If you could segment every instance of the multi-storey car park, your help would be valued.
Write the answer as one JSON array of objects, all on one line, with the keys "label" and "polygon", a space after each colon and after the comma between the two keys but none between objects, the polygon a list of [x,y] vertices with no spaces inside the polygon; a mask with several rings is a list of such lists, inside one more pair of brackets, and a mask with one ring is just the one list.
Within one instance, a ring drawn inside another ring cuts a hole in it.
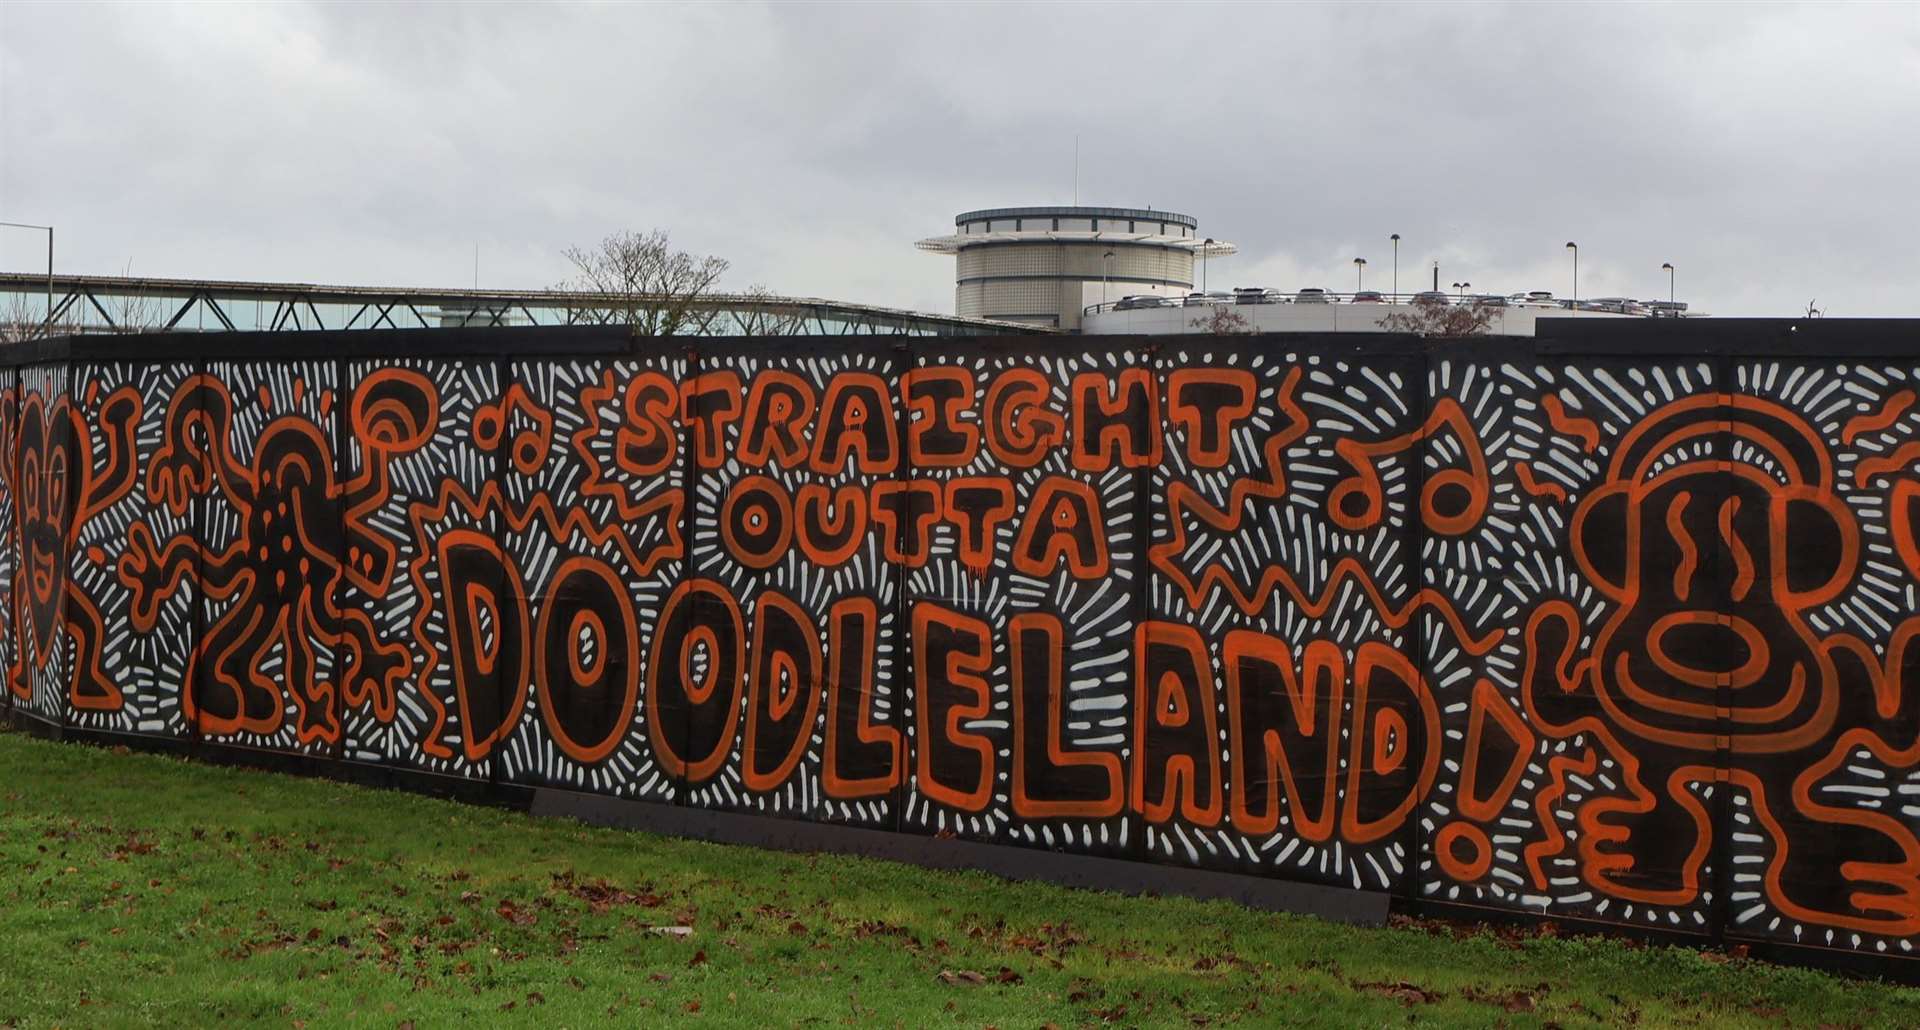
[{"label": "multi-storey car park", "polygon": [[1237,253],[1237,245],[1204,235],[1193,216],[1149,208],[1046,206],[981,209],[957,215],[953,233],[917,241],[919,250],[955,257],[955,311],[962,316],[1026,323],[1090,335],[1173,334],[1221,331],[1223,325],[1254,332],[1375,332],[1395,330],[1388,317],[1412,314],[1427,305],[1477,305],[1488,310],[1486,332],[1492,335],[1533,335],[1537,319],[1560,317],[1651,317],[1696,315],[1683,303],[1610,298],[1565,300],[1545,291],[1499,294],[1442,291],[1436,275],[1433,288],[1401,293],[1360,290],[1345,294],[1314,287],[1283,290],[1263,287],[1210,288],[1207,261]]}]

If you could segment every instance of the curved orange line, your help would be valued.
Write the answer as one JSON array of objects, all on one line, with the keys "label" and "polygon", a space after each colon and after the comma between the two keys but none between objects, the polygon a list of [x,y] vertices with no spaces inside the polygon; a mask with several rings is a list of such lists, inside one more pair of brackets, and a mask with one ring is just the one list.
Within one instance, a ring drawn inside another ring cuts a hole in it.
[{"label": "curved orange line", "polygon": [[1675,540],[1682,555],[1674,570],[1674,592],[1678,600],[1685,601],[1689,598],[1692,577],[1698,566],[1698,547],[1683,523],[1684,510],[1691,499],[1690,492],[1683,490],[1677,493],[1668,507],[1665,518],[1666,527]]},{"label": "curved orange line", "polygon": [[1536,477],[1530,464],[1524,461],[1516,462],[1516,475],[1523,490],[1532,496],[1552,499],[1558,503],[1563,503],[1569,498],[1566,490],[1558,484],[1541,480]]},{"label": "curved orange line", "polygon": [[1546,394],[1540,403],[1548,416],[1549,422],[1553,429],[1561,434],[1581,439],[1585,453],[1594,453],[1599,445],[1601,434],[1597,423],[1587,418],[1569,415],[1557,394]]},{"label": "curved orange line", "polygon": [[1913,390],[1902,390],[1888,398],[1880,409],[1875,413],[1859,415],[1848,421],[1843,429],[1841,442],[1851,445],[1859,435],[1888,428],[1914,403],[1916,396]]},{"label": "curved orange line", "polygon": [[1720,534],[1728,546],[1730,555],[1736,570],[1736,575],[1731,585],[1730,596],[1733,601],[1743,600],[1755,581],[1756,571],[1749,551],[1733,529],[1733,519],[1740,505],[1739,497],[1729,497],[1720,508],[1718,520]]},{"label": "curved orange line", "polygon": [[1855,482],[1857,487],[1865,487],[1871,478],[1878,475],[1900,471],[1920,457],[1920,441],[1911,441],[1899,447],[1891,456],[1864,459],[1855,468]]}]

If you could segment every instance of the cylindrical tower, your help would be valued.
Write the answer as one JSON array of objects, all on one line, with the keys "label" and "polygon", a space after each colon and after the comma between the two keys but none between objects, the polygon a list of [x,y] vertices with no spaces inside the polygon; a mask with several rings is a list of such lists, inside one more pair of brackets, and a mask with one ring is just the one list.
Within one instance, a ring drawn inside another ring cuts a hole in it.
[{"label": "cylindrical tower", "polygon": [[1193,216],[1149,209],[1066,206],[985,209],[958,215],[954,234],[918,241],[919,250],[956,256],[956,311],[958,315],[1040,324],[1077,332],[1084,308],[1139,294],[1179,298],[1194,288],[1197,255],[1222,256],[1236,252],[1233,244],[1202,237]]}]

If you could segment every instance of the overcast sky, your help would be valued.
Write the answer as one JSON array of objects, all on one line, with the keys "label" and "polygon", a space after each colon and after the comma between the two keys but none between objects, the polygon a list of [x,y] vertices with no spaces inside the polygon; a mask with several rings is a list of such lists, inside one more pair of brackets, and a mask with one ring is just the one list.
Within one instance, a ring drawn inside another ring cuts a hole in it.
[{"label": "overcast sky", "polygon": [[[274,6],[44,5],[0,1],[0,220],[55,223],[59,271],[416,286],[471,286],[477,244],[481,287],[545,287],[568,275],[561,250],[617,229],[665,228],[682,247],[731,259],[728,285],[950,312],[953,260],[915,252],[913,240],[949,231],[962,209],[1070,202],[1079,134],[1081,203],[1182,210],[1241,251],[1212,265],[1209,285],[1353,288],[1353,257],[1368,258],[1369,286],[1389,286],[1389,233],[1401,233],[1400,283],[1472,281],[1475,291],[1570,290],[1567,240],[1580,242],[1580,294],[1665,296],[1664,261],[1677,265],[1679,297],[1716,314],[1791,315],[1815,300],[1829,315],[1920,315],[1920,5],[1666,5],[966,5]],[[33,270],[45,259],[33,234],[0,230],[0,268]]]}]

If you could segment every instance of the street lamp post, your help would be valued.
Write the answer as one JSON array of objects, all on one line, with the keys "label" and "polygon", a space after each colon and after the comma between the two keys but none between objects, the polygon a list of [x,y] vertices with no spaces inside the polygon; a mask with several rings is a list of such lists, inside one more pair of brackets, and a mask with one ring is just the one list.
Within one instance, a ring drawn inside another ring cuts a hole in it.
[{"label": "street lamp post", "polygon": [[1103,309],[1108,301],[1108,285],[1110,277],[1111,263],[1114,256],[1114,250],[1108,249],[1103,256],[1103,286],[1102,303]]},{"label": "street lamp post", "polygon": [[47,234],[47,274],[45,328],[45,336],[51,339],[53,322],[53,282],[54,228],[49,225],[38,225],[23,223],[0,222],[0,227],[7,227],[43,231]]},{"label": "street lamp post", "polygon": [[1390,236],[1393,249],[1393,262],[1392,285],[1394,299],[1397,303],[1398,292],[1397,283],[1397,261],[1398,245],[1401,238],[1399,234],[1395,233]]},{"label": "street lamp post", "polygon": [[1675,299],[1674,281],[1675,275],[1675,268],[1673,264],[1669,263],[1663,263],[1662,269],[1669,272],[1670,288],[1669,302],[1671,306]]},{"label": "street lamp post", "polygon": [[1570,310],[1575,317],[1578,312],[1578,248],[1577,243],[1570,241],[1565,244],[1565,248],[1572,252],[1572,293]]},{"label": "street lamp post", "polygon": [[1357,257],[1352,261],[1356,269],[1356,292],[1359,292],[1363,287],[1363,279],[1364,269],[1367,263],[1365,259]]},{"label": "street lamp post", "polygon": [[1202,284],[1202,293],[1206,293],[1208,289],[1207,280],[1207,266],[1211,250],[1215,242],[1214,238],[1206,238],[1203,242],[1201,251],[1203,271]]}]

